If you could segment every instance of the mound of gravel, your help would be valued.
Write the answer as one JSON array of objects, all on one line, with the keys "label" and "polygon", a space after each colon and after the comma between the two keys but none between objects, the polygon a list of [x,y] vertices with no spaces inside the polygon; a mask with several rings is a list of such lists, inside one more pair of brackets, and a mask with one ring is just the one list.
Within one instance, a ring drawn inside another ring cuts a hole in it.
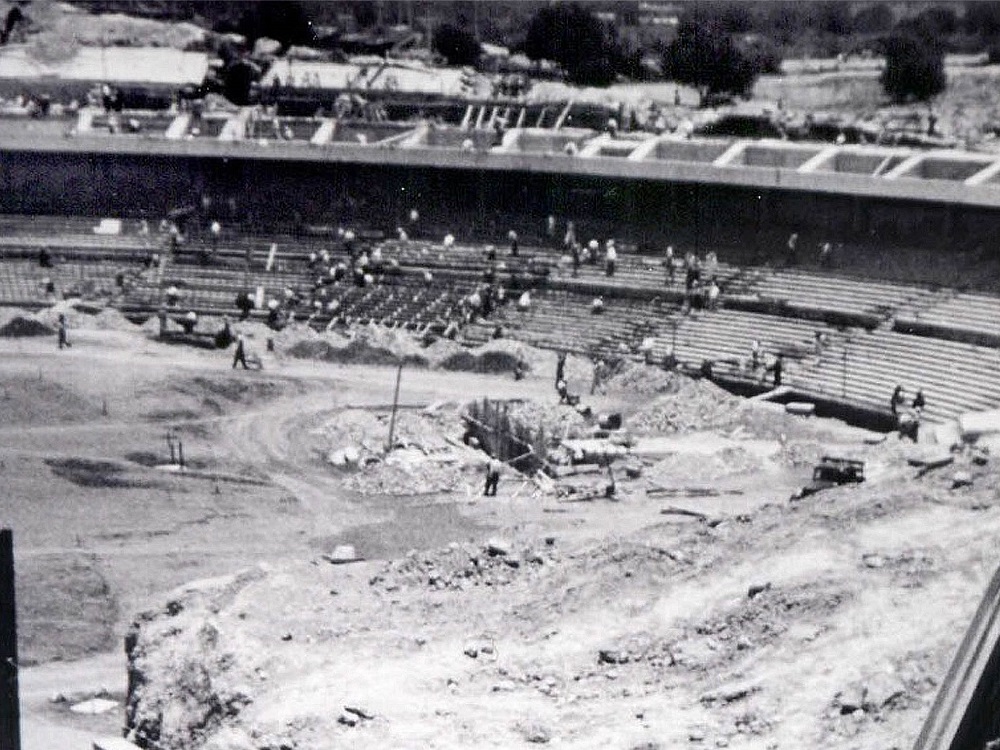
[{"label": "mound of gravel", "polygon": [[344,364],[391,365],[400,363],[422,367],[428,366],[427,358],[420,354],[401,354],[388,348],[375,345],[361,336],[340,347],[324,339],[302,340],[292,345],[286,350],[288,355],[304,359],[313,359]]},{"label": "mound of gravel", "polygon": [[733,425],[744,405],[744,400],[705,380],[693,380],[677,376],[674,382],[676,389],[668,394],[659,396],[626,420],[629,429],[640,434],[650,434],[684,432],[714,428],[723,428]]},{"label": "mound of gravel", "polygon": [[681,388],[681,380],[688,379],[676,373],[668,372],[656,367],[628,361],[622,361],[615,370],[613,374],[604,381],[604,385],[607,392],[614,392],[618,391],[638,395],[671,394],[677,393]]},{"label": "mound of gravel", "polygon": [[35,319],[29,317],[17,316],[10,320],[0,328],[0,336],[18,338],[23,337],[46,336],[56,333],[54,329]]}]

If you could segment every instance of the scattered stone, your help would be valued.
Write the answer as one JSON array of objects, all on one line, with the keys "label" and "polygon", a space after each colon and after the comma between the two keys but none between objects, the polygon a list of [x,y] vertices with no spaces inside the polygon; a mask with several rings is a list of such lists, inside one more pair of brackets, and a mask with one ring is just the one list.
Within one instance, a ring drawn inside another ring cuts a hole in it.
[{"label": "scattered stone", "polygon": [[759,691],[761,687],[754,683],[735,683],[704,693],[698,700],[704,704],[723,703],[727,704],[744,698]]},{"label": "scattered stone", "polygon": [[755,584],[750,586],[747,594],[748,598],[752,599],[761,594],[771,589],[772,584],[769,582],[764,584]]},{"label": "scattered stone", "polygon": [[349,727],[353,727],[357,725],[359,721],[358,717],[350,714],[345,713],[341,713],[338,717],[337,721],[338,723]]},{"label": "scattered stone", "polygon": [[546,545],[548,546],[552,546],[555,544],[556,538],[553,536],[546,536],[544,540]]},{"label": "scattered stone", "polygon": [[866,711],[875,712],[883,709],[907,694],[907,689],[905,685],[896,675],[885,673],[879,673],[870,678],[863,688],[862,695],[862,706]]},{"label": "scattered stone", "polygon": [[886,560],[882,555],[875,553],[867,553],[861,558],[865,566],[871,568],[881,568],[885,566]]},{"label": "scattered stone", "polygon": [[971,473],[963,470],[961,471],[957,471],[953,474],[952,481],[952,489],[968,486],[972,486],[973,480]]},{"label": "scattered stone", "polygon": [[603,649],[599,651],[598,658],[598,663],[613,664],[623,664],[628,663],[629,659],[628,654],[617,650],[609,649]]},{"label": "scattered stone", "polygon": [[293,639],[293,635],[289,632],[285,632],[281,637],[281,641],[290,641]]},{"label": "scattered stone", "polygon": [[486,552],[491,556],[506,556],[510,554],[510,546],[508,543],[498,540],[490,540],[486,546]]},{"label": "scattered stone", "polygon": [[364,559],[357,555],[354,545],[338,545],[331,553],[322,555],[323,559],[332,564],[343,564],[357,562]]},{"label": "scattered stone", "polygon": [[347,713],[352,714],[362,719],[371,720],[375,718],[375,715],[362,708],[355,706],[345,705],[344,709]]},{"label": "scattered stone", "polygon": [[474,659],[478,658],[478,649],[470,647],[465,649],[463,653],[468,657]]},{"label": "scattered stone", "polygon": [[525,727],[521,727],[521,734],[526,742],[534,744],[545,744],[551,741],[551,734],[548,729],[540,725],[533,724]]}]

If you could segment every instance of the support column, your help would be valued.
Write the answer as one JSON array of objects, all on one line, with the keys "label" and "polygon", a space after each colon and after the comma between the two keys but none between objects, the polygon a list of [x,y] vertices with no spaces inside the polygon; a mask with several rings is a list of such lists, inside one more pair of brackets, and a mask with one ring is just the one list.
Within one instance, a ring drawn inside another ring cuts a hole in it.
[{"label": "support column", "polygon": [[20,750],[18,667],[14,568],[12,534],[11,529],[0,529],[0,750]]}]

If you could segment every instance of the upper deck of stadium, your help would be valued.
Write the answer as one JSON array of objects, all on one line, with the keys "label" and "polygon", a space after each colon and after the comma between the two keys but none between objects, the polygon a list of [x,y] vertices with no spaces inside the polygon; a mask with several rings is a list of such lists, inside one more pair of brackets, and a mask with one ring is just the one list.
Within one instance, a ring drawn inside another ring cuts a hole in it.
[{"label": "upper deck of stadium", "polygon": [[[1000,207],[1000,156],[949,149],[928,150],[889,146],[807,143],[765,139],[719,138],[687,138],[630,133],[616,134],[560,125],[541,127],[496,107],[470,105],[461,125],[443,125],[427,122],[400,123],[266,116],[251,107],[228,113],[125,113],[120,119],[139,125],[132,134],[119,127],[113,134],[103,111],[87,110],[48,129],[19,118],[0,118],[4,151],[143,154],[342,163],[529,172],[799,191],[986,207]],[[498,124],[513,119],[515,126],[499,129]]]}]

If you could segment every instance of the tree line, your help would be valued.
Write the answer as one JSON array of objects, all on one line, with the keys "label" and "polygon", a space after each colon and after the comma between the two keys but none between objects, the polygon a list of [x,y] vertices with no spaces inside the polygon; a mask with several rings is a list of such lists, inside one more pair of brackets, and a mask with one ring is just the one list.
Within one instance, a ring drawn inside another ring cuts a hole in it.
[{"label": "tree line", "polygon": [[252,41],[264,35],[276,39],[284,45],[309,44],[321,27],[342,25],[347,18],[355,28],[373,30],[401,23],[414,24],[432,32],[434,49],[452,65],[476,65],[483,41],[506,46],[535,60],[552,60],[560,65],[571,83],[603,86],[616,80],[659,77],[696,87],[706,98],[716,94],[747,94],[760,74],[779,72],[783,57],[827,57],[868,54],[886,57],[883,81],[887,94],[897,99],[932,97],[946,86],[943,62],[945,52],[990,52],[991,61],[1000,62],[1000,0],[930,3],[773,0],[762,4],[733,0],[702,0],[678,5],[681,17],[671,36],[639,28],[639,2],[603,0],[552,3],[534,0],[513,3],[496,0],[343,0],[334,4],[310,0],[213,3],[207,0],[82,0],[78,3],[96,11],[113,10],[190,20],[224,31],[237,31]]}]

